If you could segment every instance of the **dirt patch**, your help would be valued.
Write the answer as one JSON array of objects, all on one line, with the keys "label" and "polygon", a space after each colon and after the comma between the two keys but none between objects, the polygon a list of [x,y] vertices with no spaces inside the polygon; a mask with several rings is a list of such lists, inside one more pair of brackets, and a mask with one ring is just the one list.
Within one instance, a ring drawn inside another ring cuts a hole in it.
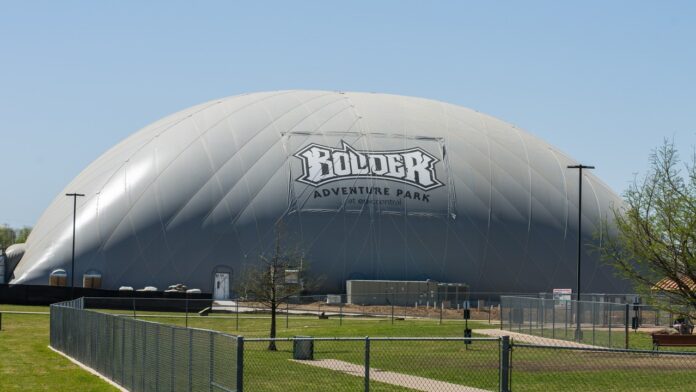
[{"label": "dirt patch", "polygon": [[[323,302],[314,302],[303,304],[290,304],[289,309],[293,311],[303,310],[314,313],[320,312],[333,313],[348,313],[353,315],[376,316],[391,316],[392,312],[392,306],[364,305],[359,305],[345,304],[342,308],[337,305],[330,305]],[[394,317],[407,317],[440,318],[440,308],[436,308],[423,306],[393,306]],[[499,312],[498,307],[477,309],[476,307],[471,309],[471,319],[488,321],[490,312],[490,319],[497,322],[499,319]],[[463,320],[463,309],[446,309],[441,310],[443,319],[450,319]],[[243,306],[257,307],[261,307],[260,304],[250,303],[244,303]],[[284,306],[280,306],[279,311],[285,311]]]}]

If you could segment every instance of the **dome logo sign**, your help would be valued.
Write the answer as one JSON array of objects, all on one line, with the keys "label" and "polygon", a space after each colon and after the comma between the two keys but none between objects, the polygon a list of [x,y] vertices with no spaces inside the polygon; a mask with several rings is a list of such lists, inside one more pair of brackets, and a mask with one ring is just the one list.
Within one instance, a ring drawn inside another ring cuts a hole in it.
[{"label": "dome logo sign", "polygon": [[293,155],[302,161],[303,174],[296,180],[315,187],[331,182],[348,179],[376,178],[408,184],[428,191],[445,185],[437,179],[435,164],[440,160],[419,147],[401,150],[379,151],[361,151],[354,148],[343,140],[341,149],[311,143]]}]

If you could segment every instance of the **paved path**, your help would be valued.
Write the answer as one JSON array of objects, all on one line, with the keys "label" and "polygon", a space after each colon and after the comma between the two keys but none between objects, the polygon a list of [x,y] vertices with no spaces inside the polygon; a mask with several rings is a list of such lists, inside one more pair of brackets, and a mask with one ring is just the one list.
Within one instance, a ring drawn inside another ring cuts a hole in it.
[{"label": "paved path", "polygon": [[[485,390],[426,378],[399,373],[381,370],[376,368],[370,368],[370,380],[408,388],[419,391],[432,392],[489,392]],[[295,362],[313,366],[342,372],[354,376],[363,377],[365,370],[364,366],[334,359],[325,359],[321,360],[292,360]]]},{"label": "paved path", "polygon": [[543,337],[504,330],[496,329],[476,329],[472,332],[479,334],[496,337],[504,336],[508,336],[515,341],[520,342],[543,345],[546,346],[566,347],[589,348],[601,348],[596,346],[558,339],[545,338]]}]

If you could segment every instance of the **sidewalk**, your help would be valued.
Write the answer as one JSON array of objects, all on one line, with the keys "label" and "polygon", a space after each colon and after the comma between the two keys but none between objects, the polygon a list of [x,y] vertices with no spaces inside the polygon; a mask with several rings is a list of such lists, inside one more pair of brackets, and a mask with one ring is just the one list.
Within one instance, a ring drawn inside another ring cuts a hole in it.
[{"label": "sidewalk", "polygon": [[[375,381],[408,388],[419,391],[458,392],[488,392],[485,390],[431,379],[422,377],[409,375],[395,372],[385,371],[375,368],[370,368],[370,381]],[[334,359],[324,359],[322,360],[291,360],[294,362],[331,370],[338,371],[351,375],[360,377],[364,377],[365,370],[364,366]]]},{"label": "sidewalk", "polygon": [[589,348],[601,348],[601,347],[564,340],[547,338],[543,337],[504,330],[496,329],[476,329],[472,331],[475,333],[493,337],[509,336],[513,340],[517,342],[536,344],[547,346],[566,347]]}]

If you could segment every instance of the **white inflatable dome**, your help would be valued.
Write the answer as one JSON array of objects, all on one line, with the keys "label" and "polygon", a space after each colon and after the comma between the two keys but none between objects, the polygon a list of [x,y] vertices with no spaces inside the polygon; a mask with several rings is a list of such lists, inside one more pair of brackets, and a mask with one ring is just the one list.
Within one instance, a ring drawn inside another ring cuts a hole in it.
[{"label": "white inflatable dome", "polygon": [[[533,292],[576,286],[578,171],[565,168],[576,162],[547,143],[507,123],[463,107],[426,99],[380,94],[316,91],[273,91],[218,99],[175,113],[136,132],[89,165],[51,203],[28,238],[25,253],[15,270],[13,284],[47,284],[50,272],[62,268],[70,273],[73,201],[63,194],[76,191],[87,195],[78,199],[75,282],[87,271],[101,272],[103,288],[167,286],[178,283],[212,292],[216,274],[229,274],[232,291],[241,272],[272,244],[275,223],[282,219],[292,245],[302,247],[313,274],[324,276],[324,291],[340,292],[346,279],[432,280],[469,283],[472,291]],[[583,237],[591,243],[600,226],[618,197],[591,173],[586,173],[583,190]],[[593,252],[584,253],[583,291],[611,292],[625,289]]]}]

